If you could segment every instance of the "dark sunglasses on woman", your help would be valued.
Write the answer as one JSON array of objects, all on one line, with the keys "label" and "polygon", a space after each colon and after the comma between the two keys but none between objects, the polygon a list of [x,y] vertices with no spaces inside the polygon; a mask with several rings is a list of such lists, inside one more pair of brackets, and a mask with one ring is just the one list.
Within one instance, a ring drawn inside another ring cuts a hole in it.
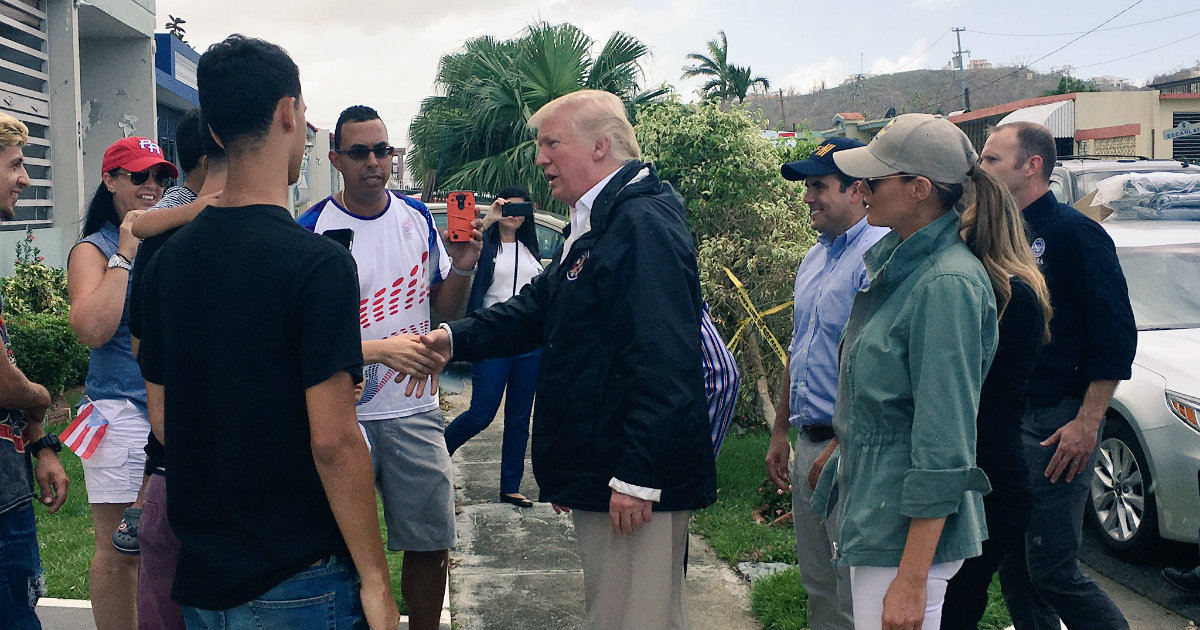
[{"label": "dark sunglasses on woman", "polygon": [[121,174],[127,174],[132,184],[136,186],[141,186],[153,175],[155,183],[161,187],[166,187],[173,179],[169,174],[160,169],[151,169],[135,172],[126,171],[122,169]]}]

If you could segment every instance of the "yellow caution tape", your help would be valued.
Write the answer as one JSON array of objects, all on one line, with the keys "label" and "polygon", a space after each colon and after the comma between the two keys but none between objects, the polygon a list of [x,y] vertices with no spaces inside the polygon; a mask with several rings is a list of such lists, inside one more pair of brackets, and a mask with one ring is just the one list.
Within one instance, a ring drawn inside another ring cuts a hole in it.
[{"label": "yellow caution tape", "polygon": [[790,304],[790,302],[773,308],[765,313],[760,313],[754,306],[742,283],[733,273],[727,266],[724,270],[734,285],[737,292],[738,300],[749,315],[748,319],[742,323],[734,337],[734,341],[729,348],[732,349],[745,326],[752,320],[762,336],[776,353],[782,364],[786,367],[787,355],[782,346],[763,320],[764,315],[778,312]]}]

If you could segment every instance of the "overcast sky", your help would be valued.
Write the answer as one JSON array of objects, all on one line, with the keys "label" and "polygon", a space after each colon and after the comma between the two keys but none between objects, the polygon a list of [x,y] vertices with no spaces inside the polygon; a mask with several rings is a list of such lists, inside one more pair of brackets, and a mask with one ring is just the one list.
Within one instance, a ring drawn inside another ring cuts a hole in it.
[{"label": "overcast sky", "polygon": [[[367,0],[157,0],[159,30],[171,14],[186,19],[186,40],[200,52],[229,33],[239,32],[273,41],[287,49],[299,66],[310,122],[329,129],[344,107],[360,103],[376,107],[389,126],[393,143],[400,145],[422,99],[433,93],[438,58],[459,49],[465,40],[485,34],[509,39],[533,21],[572,22],[597,41],[596,52],[614,30],[623,30],[649,45],[654,57],[645,65],[645,85],[672,83],[687,100],[694,99],[697,82],[679,80],[687,53],[705,51],[707,42],[723,29],[729,38],[729,62],[748,66],[771,81],[772,88],[808,92],[822,80],[832,87],[858,71],[877,73],[945,66],[956,46],[951,27],[966,27],[961,43],[971,59],[986,59],[995,64],[1030,63],[1041,72],[1071,64],[1079,78],[1113,74],[1140,85],[1155,75],[1200,62],[1200,4],[1195,0],[1011,0],[871,0],[857,3],[804,0],[747,2],[724,0],[442,0],[435,2]],[[1105,26],[1043,59],[1038,59],[1112,18]]]}]

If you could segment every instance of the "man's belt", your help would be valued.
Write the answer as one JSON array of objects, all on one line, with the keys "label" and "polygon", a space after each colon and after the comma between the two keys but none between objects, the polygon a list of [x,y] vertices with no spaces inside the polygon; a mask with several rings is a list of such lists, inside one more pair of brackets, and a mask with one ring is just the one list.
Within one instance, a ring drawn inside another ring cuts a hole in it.
[{"label": "man's belt", "polygon": [[833,427],[828,425],[804,425],[799,428],[808,438],[811,442],[821,442],[829,440],[835,437],[835,433]]}]

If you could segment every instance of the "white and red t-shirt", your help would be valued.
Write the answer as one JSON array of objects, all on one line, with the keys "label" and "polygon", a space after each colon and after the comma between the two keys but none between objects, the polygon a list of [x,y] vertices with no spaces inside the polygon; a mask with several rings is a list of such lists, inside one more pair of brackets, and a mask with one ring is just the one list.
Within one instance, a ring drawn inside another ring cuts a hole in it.
[{"label": "white and red t-shirt", "polygon": [[[297,220],[319,234],[335,229],[350,228],[354,233],[351,253],[357,262],[360,294],[359,321],[364,341],[383,339],[400,334],[424,334],[430,331],[430,287],[450,273],[452,264],[439,235],[434,233],[431,240],[429,222],[422,212],[425,206],[415,199],[392,195],[388,208],[376,216],[364,218],[351,214],[330,197],[315,205]],[[378,363],[364,366],[364,392],[356,410],[361,421],[408,416],[438,407],[436,391],[427,391],[421,397],[405,395],[406,379],[394,383],[396,372],[385,365]],[[430,269],[430,242],[436,244],[436,269]]]}]

